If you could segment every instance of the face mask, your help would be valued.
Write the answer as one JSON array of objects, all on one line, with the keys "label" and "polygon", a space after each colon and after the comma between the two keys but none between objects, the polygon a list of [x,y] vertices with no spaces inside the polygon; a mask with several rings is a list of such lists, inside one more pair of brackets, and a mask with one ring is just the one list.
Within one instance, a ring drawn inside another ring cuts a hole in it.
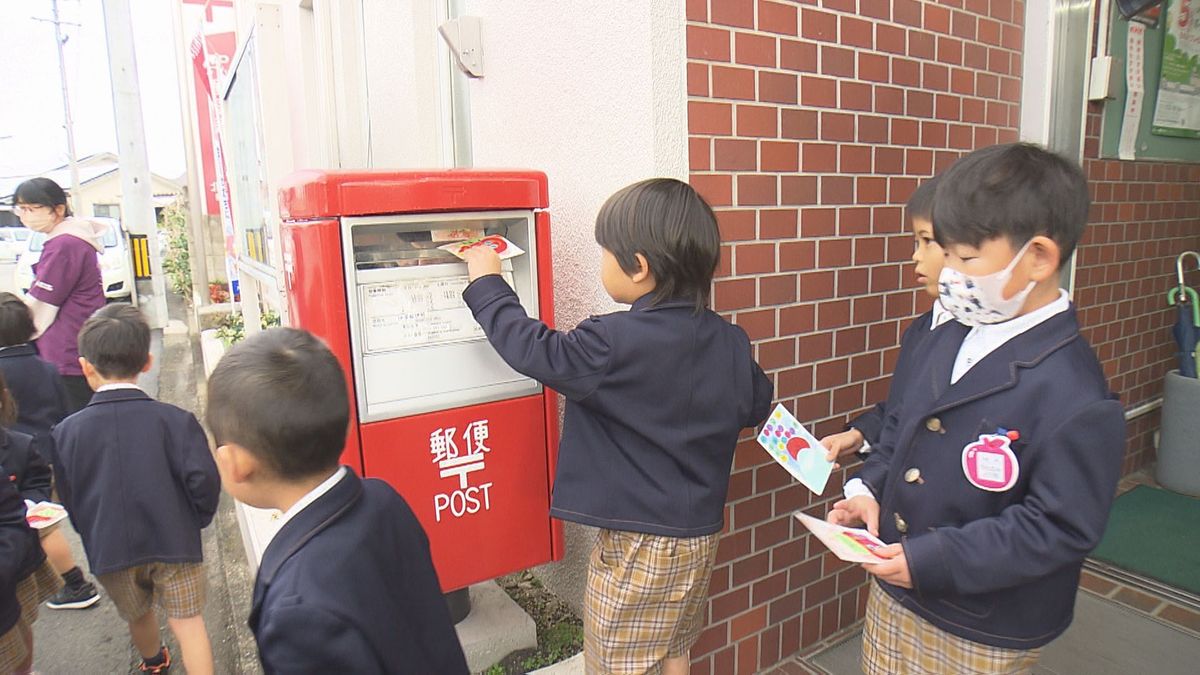
[{"label": "face mask", "polygon": [[954,317],[957,321],[967,326],[995,324],[1012,319],[1020,310],[1035,285],[1033,281],[1009,299],[1003,298],[1003,290],[1012,278],[1012,272],[1016,264],[1023,256],[1032,242],[1026,243],[1009,264],[1001,270],[987,275],[971,276],[947,266],[941,271],[939,279],[939,291],[941,303]]},{"label": "face mask", "polygon": [[55,225],[54,211],[44,210],[38,210],[40,211],[20,214],[20,219],[23,225],[36,232],[49,232]]}]

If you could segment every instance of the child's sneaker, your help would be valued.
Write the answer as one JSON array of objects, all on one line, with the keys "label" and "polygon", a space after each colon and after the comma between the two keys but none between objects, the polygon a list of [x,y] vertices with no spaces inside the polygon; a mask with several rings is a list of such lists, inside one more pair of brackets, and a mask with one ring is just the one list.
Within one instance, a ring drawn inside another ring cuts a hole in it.
[{"label": "child's sneaker", "polygon": [[150,673],[156,675],[166,675],[169,671],[171,664],[171,659],[169,651],[164,644],[160,649],[158,656],[151,660],[155,663],[151,663],[144,659],[139,667],[139,671],[143,673]]},{"label": "child's sneaker", "polygon": [[85,609],[94,605],[99,601],[100,596],[94,584],[90,582],[85,581],[75,585],[65,586],[45,604],[49,609]]}]

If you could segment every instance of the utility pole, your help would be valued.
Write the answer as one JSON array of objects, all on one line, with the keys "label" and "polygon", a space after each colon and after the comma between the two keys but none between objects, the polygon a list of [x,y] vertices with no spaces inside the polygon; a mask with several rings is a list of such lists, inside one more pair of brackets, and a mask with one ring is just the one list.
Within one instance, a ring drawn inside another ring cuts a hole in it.
[{"label": "utility pole", "polygon": [[64,115],[64,124],[66,133],[68,154],[68,162],[71,178],[71,185],[69,201],[73,207],[77,207],[79,203],[79,190],[80,186],[73,127],[73,121],[71,112],[63,47],[66,40],[62,33],[62,25],[66,22],[61,21],[58,6],[58,0],[51,0],[53,18],[49,21],[54,25],[56,47],[58,60]]},{"label": "utility pole", "polygon": [[151,279],[135,281],[135,292],[152,328],[165,328],[167,318],[165,286],[158,244],[157,226],[152,200],[152,190],[146,145],[129,0],[102,0],[113,98],[122,192],[121,210],[123,222],[130,233],[146,235],[151,265]]}]

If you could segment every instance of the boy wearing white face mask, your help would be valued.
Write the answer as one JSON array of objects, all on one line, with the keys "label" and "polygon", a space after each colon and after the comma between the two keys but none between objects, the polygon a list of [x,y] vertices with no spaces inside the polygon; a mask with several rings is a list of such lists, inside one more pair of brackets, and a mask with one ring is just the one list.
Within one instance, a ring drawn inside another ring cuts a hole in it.
[{"label": "boy wearing white face mask", "polygon": [[873,576],[867,608],[862,663],[865,673],[928,672],[1021,673],[1033,669],[1042,648],[1070,625],[1082,562],[1102,536],[1119,476],[1125,440],[1123,409],[1109,389],[1093,350],[1079,334],[1074,307],[1058,285],[1059,271],[1083,233],[1088,211],[1087,185],[1079,167],[1034,145],[1014,144],[982,148],[958,161],[941,179],[934,202],[935,233],[947,254],[939,285],[941,303],[957,319],[934,330],[913,356],[917,364],[896,421],[857,474],[864,492],[850,490],[828,515],[830,522],[865,525],[891,545],[879,552],[884,561],[863,567]]}]

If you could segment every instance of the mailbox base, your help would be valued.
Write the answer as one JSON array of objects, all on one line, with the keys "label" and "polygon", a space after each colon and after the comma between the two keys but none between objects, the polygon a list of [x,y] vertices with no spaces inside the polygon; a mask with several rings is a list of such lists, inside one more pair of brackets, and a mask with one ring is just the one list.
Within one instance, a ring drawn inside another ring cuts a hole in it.
[{"label": "mailbox base", "polygon": [[536,623],[494,580],[470,586],[472,610],[469,616],[455,626],[470,672],[476,673],[484,671],[513,652],[537,647]]}]

